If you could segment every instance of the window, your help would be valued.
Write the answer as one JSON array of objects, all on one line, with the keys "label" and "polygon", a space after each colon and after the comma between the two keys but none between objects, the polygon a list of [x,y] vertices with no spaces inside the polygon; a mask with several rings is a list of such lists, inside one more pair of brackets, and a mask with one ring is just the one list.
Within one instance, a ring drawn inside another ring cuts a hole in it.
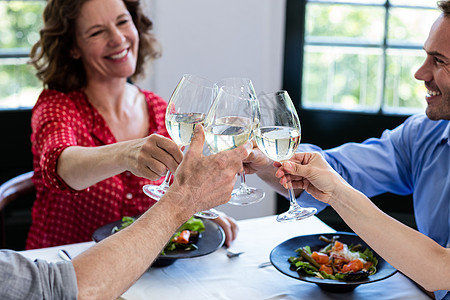
[{"label": "window", "polygon": [[[441,12],[428,0],[357,0],[349,1],[337,0],[333,1],[315,0],[303,1],[287,0],[286,46],[285,65],[289,64],[288,60],[293,60],[292,66],[285,71],[285,89],[295,90],[303,108],[398,114],[408,114],[424,111],[425,104],[424,97],[426,90],[423,83],[416,80],[414,74],[424,60],[425,54],[422,48],[432,24]],[[299,13],[305,17],[299,21]]]},{"label": "window", "polygon": [[32,46],[39,38],[39,30],[42,26],[42,12],[46,3],[45,1],[0,1],[0,105],[0,109],[12,109],[25,107],[29,108],[35,103],[42,88],[42,84],[35,75],[35,71],[33,67],[27,64],[30,50]]}]

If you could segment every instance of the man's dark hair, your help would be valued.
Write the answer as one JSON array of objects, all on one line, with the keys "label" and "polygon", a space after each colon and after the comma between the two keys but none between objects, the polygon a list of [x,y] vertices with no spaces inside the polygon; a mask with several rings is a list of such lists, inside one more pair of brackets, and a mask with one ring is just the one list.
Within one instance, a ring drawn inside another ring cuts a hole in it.
[{"label": "man's dark hair", "polygon": [[438,7],[443,13],[445,17],[446,17],[450,16],[450,1],[448,0],[444,1],[438,1],[437,3]]}]

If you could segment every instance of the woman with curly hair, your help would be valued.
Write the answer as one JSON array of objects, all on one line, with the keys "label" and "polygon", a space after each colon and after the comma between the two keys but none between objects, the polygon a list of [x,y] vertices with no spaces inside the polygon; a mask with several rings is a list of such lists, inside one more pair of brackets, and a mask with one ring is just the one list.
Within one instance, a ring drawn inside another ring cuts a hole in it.
[{"label": "woman with curly hair", "polygon": [[[43,14],[44,26],[40,33],[40,40],[32,47],[31,62],[37,69],[37,75],[43,82],[44,88],[32,112],[32,149],[34,157],[34,182],[38,194],[32,210],[33,220],[26,245],[27,249],[47,247],[90,240],[93,232],[99,227],[127,215],[140,215],[156,202],[142,193],[142,186],[149,183],[158,184],[168,168],[174,172],[184,156],[177,145],[169,139],[164,122],[166,103],[163,99],[151,92],[140,88],[129,82],[143,74],[145,63],[158,57],[160,53],[157,41],[151,33],[152,23],[143,13],[139,0],[49,0]],[[236,224],[232,218],[222,215],[216,221],[225,228],[228,246],[237,232]]]}]

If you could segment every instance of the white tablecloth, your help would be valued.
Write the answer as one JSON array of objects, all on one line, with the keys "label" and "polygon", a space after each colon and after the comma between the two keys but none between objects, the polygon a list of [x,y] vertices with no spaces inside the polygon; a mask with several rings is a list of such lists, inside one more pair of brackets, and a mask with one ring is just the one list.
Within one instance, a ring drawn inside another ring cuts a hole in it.
[{"label": "white tablecloth", "polygon": [[[226,255],[226,248],[221,248],[211,254],[202,257],[186,259],[180,259],[170,266],[159,268],[150,268],[122,297],[127,300],[166,299],[218,299],[222,300],[235,299],[380,299],[429,299],[417,286],[399,272],[387,279],[381,281],[358,286],[354,291],[347,293],[334,293],[323,291],[316,285],[291,278],[284,275],[271,266],[264,268],[257,268],[260,263],[268,261],[271,250],[280,243],[294,236],[319,233],[333,232],[335,231],[315,217],[299,221],[287,223],[278,223],[274,216],[239,221],[240,232],[232,248],[246,252],[242,255],[230,259]],[[58,249],[64,248],[74,257],[95,243],[89,242],[58,247],[25,251],[21,253],[32,259],[39,258],[55,261],[62,260],[57,256]]]}]

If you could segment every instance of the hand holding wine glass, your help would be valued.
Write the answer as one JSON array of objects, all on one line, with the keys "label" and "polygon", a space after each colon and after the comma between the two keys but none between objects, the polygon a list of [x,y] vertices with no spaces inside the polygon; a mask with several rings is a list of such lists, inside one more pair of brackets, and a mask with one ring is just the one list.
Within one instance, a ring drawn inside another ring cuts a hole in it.
[{"label": "hand holding wine glass", "polygon": [[[182,77],[171,96],[166,110],[165,121],[168,132],[174,142],[181,146],[185,146],[189,145],[196,124],[203,123],[205,116],[214,99],[217,89],[212,82],[200,77],[191,74],[187,74]],[[158,200],[163,196],[169,187],[169,183],[172,173],[168,171],[162,184],[160,185],[145,185],[142,190],[151,198]]]},{"label": "hand holding wine glass", "polygon": [[[238,188],[233,190],[229,204],[238,205],[247,205],[259,202],[265,197],[265,193],[262,189],[251,187],[246,184],[245,173],[243,170],[240,174],[240,184]],[[256,93],[252,82],[250,79],[237,77],[230,77],[222,80],[216,83],[219,90],[222,87],[226,87],[236,89],[244,96],[252,99],[257,100]],[[253,131],[259,124],[259,114],[260,114],[258,101],[251,102],[256,106],[251,111],[256,115],[251,117],[253,124]]]},{"label": "hand holding wine glass", "polygon": [[207,146],[213,154],[238,147],[248,142],[252,137],[256,116],[255,109],[258,109],[257,100],[246,92],[233,87],[223,86],[220,89],[218,94],[205,119],[205,135]]},{"label": "hand holding wine glass", "polygon": [[[268,157],[274,161],[281,162],[285,161],[291,158],[297,149],[301,138],[301,129],[298,116],[294,106],[287,92],[285,91],[278,91],[273,93],[259,95],[259,101],[261,109],[260,127],[255,130],[255,138],[258,148]],[[303,219],[315,214],[318,209],[311,207],[302,207],[297,203],[292,186],[291,182],[288,182],[289,192],[290,207],[288,211],[278,216],[276,221],[283,222]]]}]

